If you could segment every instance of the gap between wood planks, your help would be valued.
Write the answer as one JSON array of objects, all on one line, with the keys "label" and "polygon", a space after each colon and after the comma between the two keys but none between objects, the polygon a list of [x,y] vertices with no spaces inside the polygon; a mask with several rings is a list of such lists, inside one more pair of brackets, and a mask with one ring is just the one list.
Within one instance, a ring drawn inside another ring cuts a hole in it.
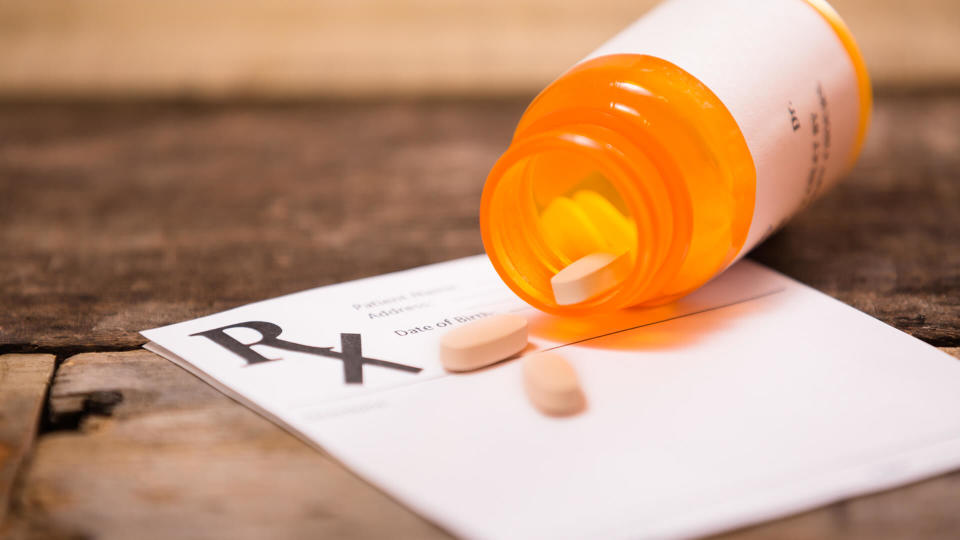
[{"label": "gap between wood planks", "polygon": [[[113,408],[124,400],[123,392],[118,390],[93,392],[84,398],[81,410],[56,416],[52,415],[50,408],[51,404],[50,396],[59,370],[64,361],[77,354],[92,353],[126,352],[142,350],[142,347],[124,347],[95,349],[80,347],[74,348],[57,348],[53,350],[35,350],[29,354],[55,354],[55,363],[48,382],[43,400],[43,407],[37,424],[36,439],[48,433],[64,431],[79,431],[83,420],[91,415],[108,417],[112,415]],[[922,340],[955,357],[960,360],[960,340],[934,340],[938,341],[950,341],[951,343],[944,345],[926,340]],[[0,349],[0,355],[7,352]]]}]

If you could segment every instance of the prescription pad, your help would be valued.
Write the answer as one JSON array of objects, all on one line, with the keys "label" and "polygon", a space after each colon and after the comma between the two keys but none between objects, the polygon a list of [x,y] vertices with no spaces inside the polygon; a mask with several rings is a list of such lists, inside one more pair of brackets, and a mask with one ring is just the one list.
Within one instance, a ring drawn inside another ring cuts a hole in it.
[{"label": "prescription pad", "polygon": [[[455,535],[477,538],[696,537],[796,512],[850,496],[892,487],[960,467],[960,361],[825,295],[754,262],[742,261],[701,289],[674,304],[578,319],[562,319],[540,313],[520,301],[500,280],[484,255],[318,288],[143,332],[148,347],[341,461],[376,486]],[[530,345],[522,355],[555,348],[575,366],[587,397],[586,411],[570,418],[548,418],[529,405],[523,391],[520,363],[512,359],[475,373],[448,374],[439,366],[438,343],[445,330],[496,313],[518,313],[530,318]]]}]

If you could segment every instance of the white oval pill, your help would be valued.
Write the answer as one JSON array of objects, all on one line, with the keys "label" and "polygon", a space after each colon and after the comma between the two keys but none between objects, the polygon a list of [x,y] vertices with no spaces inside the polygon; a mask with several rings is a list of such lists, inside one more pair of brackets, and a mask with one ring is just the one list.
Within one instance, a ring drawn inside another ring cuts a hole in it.
[{"label": "white oval pill", "polygon": [[593,253],[577,260],[554,275],[550,280],[556,303],[560,305],[576,304],[588,300],[608,291],[617,285],[625,279],[630,269],[630,257],[629,253],[618,255],[607,253]]},{"label": "white oval pill", "polygon": [[524,317],[510,314],[501,314],[491,316],[465,324],[448,332],[441,338],[440,351],[442,365],[449,371],[467,371],[481,368],[507,358],[522,351],[527,346],[527,321]]},{"label": "white oval pill", "polygon": [[531,401],[538,409],[547,414],[557,416],[570,415],[581,411],[585,405],[585,399],[573,366],[559,354],[551,352],[525,356],[523,366],[524,386]]}]

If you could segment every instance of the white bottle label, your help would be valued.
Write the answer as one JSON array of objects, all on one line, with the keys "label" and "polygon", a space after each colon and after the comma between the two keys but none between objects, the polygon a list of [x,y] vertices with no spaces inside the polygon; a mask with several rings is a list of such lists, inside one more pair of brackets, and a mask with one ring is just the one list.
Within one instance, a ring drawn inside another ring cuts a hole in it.
[{"label": "white bottle label", "polygon": [[817,10],[803,0],[669,0],[648,13],[587,57],[626,53],[651,55],[671,62],[700,80],[726,105],[742,131],[754,161],[757,173],[756,205],[747,239],[738,257],[746,253],[834,183],[850,168],[859,122],[859,89],[852,60],[830,24]]}]

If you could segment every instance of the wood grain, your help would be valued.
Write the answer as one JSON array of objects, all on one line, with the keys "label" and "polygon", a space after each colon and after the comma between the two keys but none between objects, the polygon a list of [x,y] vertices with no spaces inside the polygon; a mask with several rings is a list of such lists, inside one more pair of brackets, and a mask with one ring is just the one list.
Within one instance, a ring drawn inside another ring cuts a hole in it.
[{"label": "wood grain", "polygon": [[11,498],[11,494],[20,469],[33,444],[47,388],[54,370],[55,357],[51,355],[33,355],[9,354],[0,356],[0,536],[4,536],[5,518]]},{"label": "wood grain", "polygon": [[902,95],[879,98],[863,156],[849,178],[793,220],[782,231],[753,252],[752,257],[931,344],[944,347],[960,345],[960,165],[960,96],[940,96],[930,97]]},{"label": "wood grain", "polygon": [[[486,172],[506,145],[525,100],[510,100],[257,104],[0,105],[0,351],[73,352],[133,348],[144,342],[137,331],[312,287],[481,252],[476,208]],[[158,357],[144,351],[77,355],[59,368],[49,402],[49,418],[15,492],[10,522],[0,532],[17,538],[264,537],[429,537],[445,534],[352,475],[337,464]],[[865,154],[851,176],[756,251],[752,257],[960,357],[960,148],[960,93],[881,94]],[[960,476],[956,473],[890,492],[864,497],[732,534],[730,538],[884,538],[956,536]],[[34,393],[8,409],[10,395],[0,387],[0,412],[15,423],[0,422],[0,436],[16,431],[18,445],[30,439],[52,356],[16,356],[32,375]],[[9,483],[9,462],[0,457],[0,497]]]},{"label": "wood grain", "polygon": [[53,415],[79,415],[77,431],[53,431],[40,438],[18,497],[14,518],[16,534],[22,538],[166,539],[171,538],[211,539],[308,538],[440,538],[448,535],[354,476],[340,465],[164,359],[146,351],[82,354],[70,358],[59,368],[50,394]]},{"label": "wood grain", "polygon": [[134,347],[144,342],[137,331],[312,287],[479,253],[482,249],[477,226],[479,196],[486,171],[506,145],[523,103],[514,102],[342,104],[264,107],[245,106],[0,107],[0,243],[5,251],[0,267],[0,333],[0,345],[17,350],[54,347],[92,350]]},{"label": "wood grain", "polygon": [[[0,106],[0,201],[0,306],[0,351],[129,349],[144,342],[137,331],[316,286],[392,271],[482,252],[477,223],[479,196],[486,173],[506,145],[525,102],[511,101],[409,101],[281,105]],[[926,95],[881,95],[864,154],[853,174],[756,251],[752,257],[937,346],[960,346],[960,97],[958,93]]]},{"label": "wood grain", "polygon": [[[264,538],[441,538],[446,534],[342,468],[338,464],[167,361],[146,351],[82,354],[69,359],[59,368],[51,393],[51,412],[62,420],[73,415],[79,423],[76,431],[55,431],[40,438],[12,516],[18,538]],[[951,538],[960,527],[960,471],[891,491],[847,500],[806,513],[722,535],[725,540],[784,539],[844,539]]]}]

